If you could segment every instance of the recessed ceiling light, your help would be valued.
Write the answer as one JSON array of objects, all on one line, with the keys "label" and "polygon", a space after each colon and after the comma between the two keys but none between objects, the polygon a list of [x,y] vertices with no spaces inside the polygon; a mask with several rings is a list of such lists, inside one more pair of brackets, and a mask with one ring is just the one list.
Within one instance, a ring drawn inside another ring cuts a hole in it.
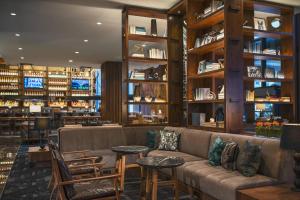
[{"label": "recessed ceiling light", "polygon": [[24,57],[20,57],[21,60],[24,60]]},{"label": "recessed ceiling light", "polygon": [[16,37],[20,37],[20,34],[18,33],[15,34]]},{"label": "recessed ceiling light", "polygon": [[87,38],[86,40],[85,38],[84,42],[88,42]]},{"label": "recessed ceiling light", "polygon": [[101,22],[97,22],[97,25],[101,25],[102,23]]},{"label": "recessed ceiling light", "polygon": [[72,63],[73,61],[74,60],[69,60],[68,62]]},{"label": "recessed ceiling light", "polygon": [[23,48],[19,47],[18,50],[23,50]]},{"label": "recessed ceiling light", "polygon": [[73,52],[76,54],[79,54],[79,52],[77,51]]},{"label": "recessed ceiling light", "polygon": [[146,47],[146,44],[142,44],[142,47]]},{"label": "recessed ceiling light", "polygon": [[13,12],[9,14],[12,16],[16,16],[16,13]]}]

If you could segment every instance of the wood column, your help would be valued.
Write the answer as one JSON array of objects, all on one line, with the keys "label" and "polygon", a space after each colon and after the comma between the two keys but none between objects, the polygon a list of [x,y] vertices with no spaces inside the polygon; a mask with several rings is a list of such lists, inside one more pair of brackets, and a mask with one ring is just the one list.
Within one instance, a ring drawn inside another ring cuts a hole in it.
[{"label": "wood column", "polygon": [[296,104],[296,121],[299,122],[300,122],[300,96],[299,98],[300,92],[300,54],[300,13],[299,13],[295,15],[294,23],[295,33],[295,58],[296,68],[295,66],[296,72],[296,95],[296,99],[295,99],[297,103]]},{"label": "wood column", "polygon": [[122,62],[112,62],[108,61],[108,62],[103,63],[101,67],[102,77],[101,83],[102,87],[102,97],[101,110],[103,118],[103,120],[108,120],[113,122],[114,123],[121,123],[121,92],[122,84],[121,86],[122,70]]}]

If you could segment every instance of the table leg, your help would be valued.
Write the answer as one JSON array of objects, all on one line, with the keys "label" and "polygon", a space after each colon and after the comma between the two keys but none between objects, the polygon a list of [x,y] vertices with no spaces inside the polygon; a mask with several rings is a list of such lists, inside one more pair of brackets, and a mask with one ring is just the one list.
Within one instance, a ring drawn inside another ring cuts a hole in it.
[{"label": "table leg", "polygon": [[124,184],[125,178],[126,162],[126,157],[127,156],[123,155],[122,154],[120,163],[121,165],[121,176],[120,185],[121,191],[124,191]]},{"label": "table leg", "polygon": [[178,185],[177,172],[176,168],[172,168],[172,178],[174,182],[174,188],[173,186],[174,192],[174,200],[178,200],[179,198],[179,190]]},{"label": "table leg", "polygon": [[152,169],[152,200],[157,200],[157,196],[158,182],[158,173],[157,169]]}]

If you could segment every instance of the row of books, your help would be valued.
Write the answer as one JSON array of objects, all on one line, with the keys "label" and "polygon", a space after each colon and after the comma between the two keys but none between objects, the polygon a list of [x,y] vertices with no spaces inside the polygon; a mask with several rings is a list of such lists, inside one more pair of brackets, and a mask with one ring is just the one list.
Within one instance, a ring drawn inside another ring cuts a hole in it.
[{"label": "row of books", "polygon": [[166,52],[167,51],[155,48],[151,48],[150,50],[149,48],[149,58],[160,59],[167,59]]}]

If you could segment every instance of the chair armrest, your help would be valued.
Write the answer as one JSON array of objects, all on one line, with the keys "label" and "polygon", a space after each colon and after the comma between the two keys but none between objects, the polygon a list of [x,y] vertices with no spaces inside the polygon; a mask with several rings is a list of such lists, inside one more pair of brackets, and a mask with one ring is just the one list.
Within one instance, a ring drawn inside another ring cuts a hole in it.
[{"label": "chair armrest", "polygon": [[86,164],[78,165],[68,166],[69,169],[79,168],[88,167],[94,167],[101,168],[106,164],[104,163],[94,163],[92,164]]},{"label": "chair armrest", "polygon": [[91,178],[79,179],[68,181],[63,181],[57,184],[60,186],[68,185],[76,183],[87,182],[100,180],[113,179],[119,180],[117,179],[121,177],[121,175],[119,174],[115,174],[111,175],[103,176],[95,177]]},{"label": "chair armrest", "polygon": [[81,157],[83,158],[78,158],[70,160],[67,160],[64,162],[69,163],[81,161],[90,161],[94,162],[100,157]]},{"label": "chair armrest", "polygon": [[83,150],[79,151],[75,151],[65,152],[62,154],[73,154],[86,153],[90,151],[88,150]]}]

